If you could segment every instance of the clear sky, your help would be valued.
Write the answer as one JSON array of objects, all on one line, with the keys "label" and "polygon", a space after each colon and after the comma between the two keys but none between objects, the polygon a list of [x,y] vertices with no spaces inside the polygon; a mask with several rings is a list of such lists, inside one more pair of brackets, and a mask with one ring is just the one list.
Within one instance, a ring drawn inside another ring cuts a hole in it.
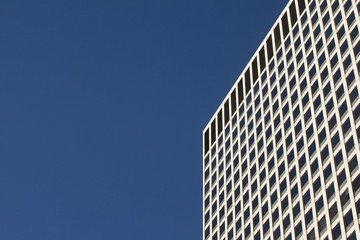
[{"label": "clear sky", "polygon": [[197,240],[202,238],[202,131],[285,6],[288,1],[246,0],[215,1],[211,0],[119,0],[86,1],[70,0],[53,1],[49,0],[1,0],[0,8],[0,239],[13,240],[91,240],[96,239],[145,240]]}]

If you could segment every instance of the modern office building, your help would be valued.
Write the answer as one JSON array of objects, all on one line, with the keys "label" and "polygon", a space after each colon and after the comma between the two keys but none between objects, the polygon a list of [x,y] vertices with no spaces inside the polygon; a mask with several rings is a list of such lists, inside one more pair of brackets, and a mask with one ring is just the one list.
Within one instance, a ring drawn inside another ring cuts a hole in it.
[{"label": "modern office building", "polygon": [[235,239],[360,239],[359,219],[360,215],[360,141],[360,33],[360,0],[295,0],[290,1],[228,94],[203,131],[203,239]]}]

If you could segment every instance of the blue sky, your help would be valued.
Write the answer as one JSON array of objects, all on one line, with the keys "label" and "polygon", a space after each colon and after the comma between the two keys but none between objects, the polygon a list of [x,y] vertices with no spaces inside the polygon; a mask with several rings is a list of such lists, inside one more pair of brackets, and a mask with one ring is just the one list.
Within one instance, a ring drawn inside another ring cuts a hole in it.
[{"label": "blue sky", "polygon": [[154,239],[195,240],[202,238],[202,132],[207,123],[285,6],[287,1],[244,0],[214,1],[204,0],[192,1],[146,0],[100,1],[41,1],[5,0],[0,2],[0,192],[0,238],[9,240],[76,239],[116,239],[133,240]]}]

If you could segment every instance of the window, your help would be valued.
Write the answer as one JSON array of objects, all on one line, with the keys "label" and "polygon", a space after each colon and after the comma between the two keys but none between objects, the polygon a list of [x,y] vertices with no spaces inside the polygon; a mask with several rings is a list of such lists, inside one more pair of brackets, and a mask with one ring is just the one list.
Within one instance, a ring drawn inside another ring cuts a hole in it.
[{"label": "window", "polygon": [[309,26],[308,25],[304,28],[303,33],[304,40],[306,38],[310,30],[309,31]]},{"label": "window", "polygon": [[310,207],[310,210],[306,213],[305,218],[306,225],[308,225],[312,222],[313,218],[312,210]]},{"label": "window", "polygon": [[345,208],[347,203],[348,203],[350,199],[350,196],[347,188],[343,194],[341,194],[340,199],[341,205],[343,209]]},{"label": "window", "polygon": [[304,146],[304,142],[302,136],[297,143],[297,150],[299,154],[300,152],[303,148]]},{"label": "window", "polygon": [[321,182],[320,177],[318,177],[313,184],[314,195],[316,195],[318,191],[319,191],[321,186]]},{"label": "window", "polygon": [[[314,33],[314,38],[316,39],[318,36],[320,32],[320,25],[319,25],[315,28]],[[316,16],[317,18],[317,15]]]},{"label": "window", "polygon": [[358,163],[356,155],[349,161],[349,167],[351,174],[358,168]]},{"label": "window", "polygon": [[294,207],[293,210],[293,212],[294,222],[295,220],[298,216],[300,212],[300,206],[298,202]]},{"label": "window", "polygon": [[324,142],[326,138],[326,131],[324,127],[323,130],[319,133],[318,137],[319,141],[319,145],[322,145],[323,141]]},{"label": "window", "polygon": [[323,82],[324,82],[329,75],[329,73],[327,69],[327,67],[325,67],[323,71],[322,71],[320,75],[322,83]]},{"label": "window", "polygon": [[349,156],[352,151],[354,147],[354,143],[352,135],[350,138],[345,144],[346,151],[348,156]]},{"label": "window", "polygon": [[331,164],[330,164],[324,169],[323,173],[324,171],[324,178],[326,182],[332,174]]},{"label": "window", "polygon": [[326,109],[327,115],[329,115],[333,109],[334,108],[334,104],[332,98],[330,98],[328,102],[326,104]]},{"label": "window", "polygon": [[345,227],[348,228],[353,224],[353,217],[351,209],[350,210],[344,217],[344,219]]},{"label": "window", "polygon": [[307,123],[311,118],[312,113],[311,115],[311,109],[309,108],[305,113],[305,117],[304,115],[305,119],[305,124],[307,124]]},{"label": "window", "polygon": [[326,225],[326,220],[325,216],[323,216],[318,223],[319,234],[321,235],[326,228],[327,228]]},{"label": "window", "polygon": [[280,231],[280,225],[274,232],[274,240],[279,239],[280,239],[281,234]]},{"label": "window", "polygon": [[302,225],[301,220],[297,225],[296,227],[295,225],[295,235],[297,239],[301,234],[302,232]]},{"label": "window", "polygon": [[352,184],[354,193],[358,191],[360,188],[360,175],[357,177],[355,177],[357,178],[353,180]]},{"label": "window", "polygon": [[248,93],[251,87],[250,78],[250,69],[249,67],[245,73],[245,84],[246,94]]},{"label": "window", "polygon": [[334,114],[329,121],[329,126],[331,132],[335,126],[336,127],[337,124],[336,115]]},{"label": "window", "polygon": [[266,45],[267,43],[267,49],[268,61],[270,61],[273,55],[272,39],[272,36],[270,35],[267,40]]},{"label": "window", "polygon": [[260,174],[260,180],[261,184],[265,179],[266,175],[266,169],[264,168]]},{"label": "window", "polygon": [[293,202],[295,198],[296,198],[298,194],[298,188],[296,183],[293,188],[291,190],[291,196]]},{"label": "window", "polygon": [[310,37],[305,44],[305,48],[307,52],[308,51],[312,45],[312,42]]},{"label": "window", "polygon": [[261,198],[264,198],[267,194],[267,186],[265,185],[261,190]]},{"label": "window", "polygon": [[288,197],[287,196],[282,200],[281,204],[283,215],[289,205],[288,201]]},{"label": "window", "polygon": [[308,93],[306,93],[303,98],[302,101],[303,108],[304,107],[306,107],[309,102],[309,97]]},{"label": "window", "polygon": [[319,53],[323,46],[323,42],[321,38],[320,38],[318,42],[316,43],[316,47],[317,53]]},{"label": "window", "polygon": [[330,92],[331,91],[331,87],[330,82],[328,82],[323,89],[324,95],[325,100],[326,98]]},{"label": "window", "polygon": [[332,230],[332,235],[334,240],[337,240],[340,236],[341,238],[341,230],[339,222]]},{"label": "window", "polygon": [[267,214],[268,210],[268,204],[266,201],[265,203],[262,207],[262,216],[265,216]]},{"label": "window", "polygon": [[316,204],[316,210],[318,214],[319,214],[322,209],[323,209],[324,205],[323,199],[321,195],[320,198],[316,201],[315,206]]},{"label": "window", "polygon": [[312,176],[314,176],[316,172],[317,172],[319,168],[317,159],[315,159],[315,160],[311,165],[311,170]]},{"label": "window", "polygon": [[323,162],[324,164],[327,159],[329,155],[329,152],[327,144],[321,152],[321,156],[322,164]]},{"label": "window", "polygon": [[356,25],[350,34],[352,42],[354,42],[354,41],[357,37],[359,33],[358,28],[357,29]]},{"label": "window", "polygon": [[305,172],[301,178],[301,185],[303,189],[308,182],[308,175],[306,171]]},{"label": "window", "polygon": [[309,140],[313,135],[314,132],[312,124],[311,124],[306,131],[307,140],[309,141]]},{"label": "window", "polygon": [[269,230],[269,220],[268,220],[264,223],[263,228],[263,235],[264,233],[263,238]]},{"label": "window", "polygon": [[[303,201],[304,209],[305,209],[307,205],[310,201],[311,197],[310,194],[310,190],[306,190],[308,191],[303,195]],[[307,223],[308,225],[308,222]]]},{"label": "window", "polygon": [[271,188],[274,187],[276,180],[275,172],[270,179],[270,186]]},{"label": "window", "polygon": [[272,218],[273,224],[274,225],[276,221],[277,221],[279,217],[279,212],[277,207],[272,214]]},{"label": "window", "polygon": [[289,175],[290,177],[290,178],[291,183],[294,179],[295,181],[296,171],[296,166],[294,166],[290,171]]},{"label": "window", "polygon": [[316,119],[317,128],[319,128],[324,119],[323,114],[321,111],[317,116]]},{"label": "window", "polygon": [[314,101],[314,108],[316,112],[317,110],[320,106],[321,105],[321,101],[320,94]]},{"label": "window", "polygon": [[282,194],[286,189],[287,185],[286,178],[281,182],[280,187],[280,193]]},{"label": "window", "polygon": [[326,193],[327,197],[329,203],[330,201],[334,195],[335,191],[334,185],[333,183],[326,189]]}]

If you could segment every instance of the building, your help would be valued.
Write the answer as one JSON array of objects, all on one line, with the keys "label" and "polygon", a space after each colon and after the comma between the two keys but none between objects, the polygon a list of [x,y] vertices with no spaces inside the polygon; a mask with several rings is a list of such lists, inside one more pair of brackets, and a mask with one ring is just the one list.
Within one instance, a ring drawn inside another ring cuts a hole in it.
[{"label": "building", "polygon": [[288,4],[206,127],[203,132],[203,239],[340,239],[360,239],[359,218],[360,210],[360,146],[359,142],[360,132],[360,33],[360,0],[292,0]]}]

